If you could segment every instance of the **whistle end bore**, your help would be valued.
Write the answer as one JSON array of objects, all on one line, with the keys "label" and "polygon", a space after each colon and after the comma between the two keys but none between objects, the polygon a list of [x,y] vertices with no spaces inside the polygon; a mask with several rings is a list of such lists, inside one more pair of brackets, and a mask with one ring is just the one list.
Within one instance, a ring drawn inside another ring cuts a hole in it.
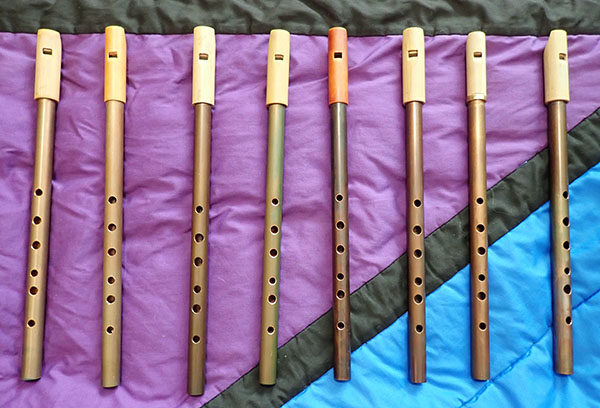
[{"label": "whistle end bore", "polygon": [[214,28],[206,26],[195,26],[193,33],[193,67],[192,104],[205,103],[214,106],[215,82],[215,69],[216,49],[215,32]]},{"label": "whistle end bore", "polygon": [[423,29],[419,27],[411,27],[403,30],[402,49],[402,64],[403,86],[403,104],[405,105],[410,102],[418,102],[425,103],[425,62],[424,33]]},{"label": "whistle end bore", "polygon": [[475,31],[468,34],[466,47],[467,93],[467,103],[476,100],[481,100],[486,101],[487,97],[486,68],[486,38],[485,33],[479,31]]},{"label": "whistle end bore", "polygon": [[50,29],[38,29],[37,34],[35,76],[34,95],[34,99],[38,99],[45,98],[59,102],[60,92],[61,64],[62,51],[60,33]]},{"label": "whistle end bore", "polygon": [[283,105],[287,107],[288,103],[289,71],[290,45],[290,32],[280,29],[273,29],[270,33],[268,52],[267,79],[266,105],[279,104]]},{"label": "whistle end bore", "polygon": [[543,53],[544,71],[545,105],[555,101],[562,101],[566,102],[570,101],[569,88],[568,57],[567,33],[563,30],[552,30],[549,36],[548,41]]},{"label": "whistle end bore", "polygon": [[114,100],[126,103],[126,41],[124,27],[116,26],[108,26],[105,30],[105,78],[104,101]]},{"label": "whistle end bore", "polygon": [[341,103],[348,104],[348,71],[347,48],[347,32],[345,28],[339,27],[334,27],[329,29],[328,38],[328,66],[329,88],[329,105],[336,103]]}]

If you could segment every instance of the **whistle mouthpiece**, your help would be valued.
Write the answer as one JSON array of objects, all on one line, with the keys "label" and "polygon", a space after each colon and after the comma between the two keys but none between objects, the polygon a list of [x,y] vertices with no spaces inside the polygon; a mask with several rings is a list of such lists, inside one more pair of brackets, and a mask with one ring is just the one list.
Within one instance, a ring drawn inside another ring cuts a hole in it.
[{"label": "whistle mouthpiece", "polygon": [[126,103],[126,45],[125,32],[123,28],[119,26],[109,26],[105,28],[105,78],[104,101],[114,100]]},{"label": "whistle mouthpiece", "polygon": [[424,38],[424,32],[422,28],[418,27],[411,27],[403,30],[402,51],[402,65],[403,87],[403,105],[412,102],[418,102],[425,103],[425,61]]},{"label": "whistle mouthpiece", "polygon": [[60,34],[56,31],[48,29],[38,29],[37,34],[35,76],[34,95],[34,99],[47,98],[58,102],[60,95],[61,62],[62,52]]},{"label": "whistle mouthpiece", "polygon": [[549,36],[547,44],[544,50],[543,58],[544,62],[544,74],[545,104],[555,101],[563,101],[567,102],[570,100],[569,89],[568,57],[567,44],[567,33],[563,30],[552,30]]},{"label": "whistle mouthpiece", "polygon": [[203,103],[209,104],[214,106],[215,72],[215,58],[216,54],[215,31],[212,27],[204,26],[198,26],[194,28],[193,37],[193,75],[192,104]]},{"label": "whistle mouthpiece", "polygon": [[347,48],[347,32],[345,28],[339,27],[334,27],[329,30],[328,37],[328,63],[329,93],[329,104],[338,103],[348,104],[348,71]]},{"label": "whistle mouthpiece", "polygon": [[277,104],[288,105],[289,68],[290,46],[290,32],[280,29],[272,29],[270,35],[268,53],[266,105]]},{"label": "whistle mouthpiece", "polygon": [[486,38],[485,33],[479,31],[475,31],[468,34],[466,48],[467,92],[467,103],[473,100],[481,100],[486,101],[487,97],[486,70]]}]

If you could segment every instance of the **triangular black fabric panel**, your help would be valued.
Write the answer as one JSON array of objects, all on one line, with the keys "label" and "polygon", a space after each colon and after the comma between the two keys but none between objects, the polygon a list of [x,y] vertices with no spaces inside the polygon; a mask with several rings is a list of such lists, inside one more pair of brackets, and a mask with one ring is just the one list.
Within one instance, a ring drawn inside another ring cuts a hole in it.
[{"label": "triangular black fabric panel", "polygon": [[[253,406],[260,407],[281,406],[326,372],[332,365],[332,314],[330,310],[279,349],[278,370],[279,374],[277,384],[271,388],[259,385],[257,368],[253,369],[204,406],[212,407]],[[488,206],[490,223],[488,228],[490,245],[517,225],[549,199],[549,173],[548,150],[544,149],[488,191]],[[407,310],[407,283],[406,255],[402,255],[388,267],[351,295],[352,309],[352,350],[356,349],[387,327]],[[449,221],[426,238],[426,286],[429,295],[469,263],[469,240],[468,235],[469,215],[467,207]],[[600,161],[600,110],[597,110],[568,133],[569,154],[569,180],[573,181]]]},{"label": "triangular black fabric panel", "polygon": [[503,3],[484,0],[417,0],[386,2],[367,0],[327,0],[248,1],[242,0],[207,2],[191,2],[183,0],[166,0],[158,2],[147,0],[131,2],[124,0],[105,2],[85,0],[63,0],[59,2],[34,0],[5,2],[0,7],[0,31],[17,32],[36,32],[39,27],[52,28],[65,34],[103,32],[105,26],[112,24],[123,26],[128,33],[151,33],[162,34],[191,33],[196,24],[213,26],[217,33],[267,33],[273,28],[282,28],[296,34],[325,35],[331,26],[345,26],[351,36],[400,34],[404,28],[415,25],[423,27],[426,34],[465,34],[474,30],[482,30],[491,35],[547,35],[552,28],[566,29],[570,34],[589,34],[600,31],[600,8],[593,0],[553,1],[525,0],[511,3],[509,8]]}]

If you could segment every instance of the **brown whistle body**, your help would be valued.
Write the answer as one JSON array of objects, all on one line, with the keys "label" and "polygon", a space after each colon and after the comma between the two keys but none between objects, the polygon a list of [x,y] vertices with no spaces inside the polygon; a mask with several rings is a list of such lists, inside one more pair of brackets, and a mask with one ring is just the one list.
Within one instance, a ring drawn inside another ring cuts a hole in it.
[{"label": "brown whistle body", "polygon": [[470,242],[470,256],[471,266],[470,270],[471,340],[471,371],[473,379],[483,381],[490,378],[489,323],[488,274],[487,199],[485,105],[487,96],[486,75],[486,51],[485,34],[481,32],[473,32],[468,35],[466,51],[467,85],[466,99],[468,108],[469,175]]},{"label": "brown whistle body", "polygon": [[334,349],[334,378],[339,381],[345,381],[350,380],[350,354],[351,350],[350,337],[350,280],[349,259],[348,186],[347,161],[347,120],[348,86],[347,35],[346,29],[339,27],[329,29],[329,47],[328,52],[329,74],[329,99],[331,118],[332,164],[332,188],[333,274],[333,327]]},{"label": "brown whistle body", "polygon": [[43,346],[44,336],[49,242],[53,154],[56,107],[59,99],[61,58],[61,41],[59,32],[40,28],[37,35],[35,84],[34,97],[37,101],[37,122],[35,156],[31,205],[30,233],[25,308],[23,355],[21,375],[23,380],[30,381],[40,379],[42,370]]},{"label": "brown whistle body", "polygon": [[124,29],[116,26],[106,27],[105,65],[105,96],[106,122],[105,163],[104,235],[103,268],[103,300],[102,315],[103,319],[102,336],[102,386],[106,388],[116,387],[120,384],[121,368],[122,261],[123,197],[124,116],[125,112],[126,72],[126,46]]},{"label": "brown whistle body", "polygon": [[277,348],[279,313],[279,291],[281,256],[281,241],[284,149],[285,115],[288,99],[290,44],[290,34],[284,30],[272,30],[270,34],[268,56],[266,102],[269,114],[265,207],[262,300],[262,307],[260,340],[259,381],[261,385],[274,385],[277,377]]}]

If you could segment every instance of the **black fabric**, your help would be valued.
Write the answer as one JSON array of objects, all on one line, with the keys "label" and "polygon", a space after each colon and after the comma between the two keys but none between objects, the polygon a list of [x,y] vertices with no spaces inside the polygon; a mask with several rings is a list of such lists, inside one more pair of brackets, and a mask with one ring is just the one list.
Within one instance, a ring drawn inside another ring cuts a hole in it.
[{"label": "black fabric", "polygon": [[160,34],[191,33],[195,25],[208,25],[214,27],[217,33],[267,33],[273,28],[282,28],[296,34],[326,35],[329,27],[343,25],[352,36],[400,34],[405,27],[422,26],[427,34],[465,34],[474,30],[484,30],[487,34],[510,35],[547,35],[553,28],[564,28],[571,34],[600,33],[600,8],[594,0],[554,0],[550,1],[532,0],[493,1],[485,0],[389,0],[385,1],[371,0],[235,0],[231,1],[135,0],[98,1],[94,0],[31,0],[27,1],[4,1],[0,6],[0,31],[19,32],[34,32],[39,28],[51,28],[63,33],[79,33],[102,32],[105,26],[113,24],[122,25],[129,33],[155,33]]},{"label": "black fabric", "polygon": [[[278,359],[278,380],[274,387],[259,386],[257,366],[208,403],[206,407],[265,407],[282,405],[331,368],[333,352],[332,341],[332,314],[330,310],[280,348]],[[488,191],[489,241],[490,245],[516,226],[549,199],[549,173],[548,150],[544,149],[530,160],[494,186]],[[351,295],[352,350],[356,349],[379,333],[407,311],[407,283],[406,254],[402,256]],[[454,217],[426,238],[426,287],[428,295],[469,263],[469,241],[468,237],[469,219],[468,207]],[[569,160],[569,181],[574,180],[600,161],[600,109],[572,129],[568,136]]]}]

